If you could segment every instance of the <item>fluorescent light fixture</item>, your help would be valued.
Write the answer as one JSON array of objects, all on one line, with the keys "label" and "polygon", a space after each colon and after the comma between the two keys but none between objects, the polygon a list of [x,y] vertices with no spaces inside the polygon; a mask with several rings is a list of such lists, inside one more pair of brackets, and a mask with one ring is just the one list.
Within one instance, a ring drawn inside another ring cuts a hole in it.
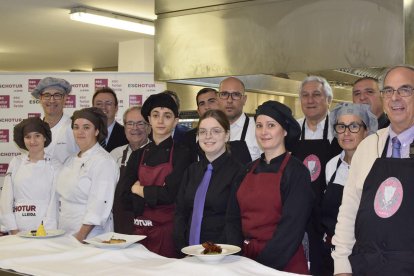
[{"label": "fluorescent light fixture", "polygon": [[115,14],[110,12],[97,10],[86,8],[79,7],[71,9],[70,16],[71,19],[77,21],[94,24],[103,26],[131,31],[150,35],[154,35],[155,31],[154,27],[153,22],[147,21],[137,18],[130,17],[122,15]]}]

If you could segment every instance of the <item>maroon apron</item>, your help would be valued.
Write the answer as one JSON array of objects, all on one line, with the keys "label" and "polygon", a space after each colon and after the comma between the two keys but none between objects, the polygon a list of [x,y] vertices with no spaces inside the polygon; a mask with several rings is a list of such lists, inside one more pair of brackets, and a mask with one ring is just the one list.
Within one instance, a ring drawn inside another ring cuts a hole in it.
[{"label": "maroon apron", "polygon": [[[149,250],[163,256],[172,258],[178,256],[173,241],[173,221],[175,209],[174,203],[169,205],[159,205],[153,208],[146,206],[142,215],[135,217],[134,222],[135,227],[134,234],[147,236],[148,237],[140,242]],[[145,152],[149,150],[144,150],[140,163],[139,170],[139,181],[142,186],[165,186],[165,179],[173,170],[173,165],[172,163],[174,144],[171,148],[169,162],[160,164],[155,166],[148,166],[143,163]]]},{"label": "maroon apron", "polygon": [[[243,256],[253,259],[256,259],[273,235],[277,228],[279,222],[282,216],[282,203],[280,191],[280,182],[285,168],[290,158],[290,154],[287,153],[278,172],[276,173],[261,173],[255,174],[253,173],[260,160],[257,160],[252,167],[251,171],[246,175],[237,192],[237,199],[240,207],[240,211],[242,219],[242,229],[244,237],[249,237],[243,244]],[[283,271],[296,273],[309,274],[307,262],[302,244],[300,244],[296,252],[287,264]]]}]

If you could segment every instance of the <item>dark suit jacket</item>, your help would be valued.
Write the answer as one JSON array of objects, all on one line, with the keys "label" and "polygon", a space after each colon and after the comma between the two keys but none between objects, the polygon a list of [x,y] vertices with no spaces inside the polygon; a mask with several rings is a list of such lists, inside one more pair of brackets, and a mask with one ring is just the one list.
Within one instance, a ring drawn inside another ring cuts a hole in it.
[{"label": "dark suit jacket", "polygon": [[183,143],[185,139],[185,135],[190,129],[187,127],[183,125],[177,124],[174,131],[173,138],[174,142],[176,142]]},{"label": "dark suit jacket", "polygon": [[125,134],[124,127],[120,124],[117,122],[115,122],[115,124],[105,149],[107,152],[111,152],[113,149],[123,145],[129,144]]}]

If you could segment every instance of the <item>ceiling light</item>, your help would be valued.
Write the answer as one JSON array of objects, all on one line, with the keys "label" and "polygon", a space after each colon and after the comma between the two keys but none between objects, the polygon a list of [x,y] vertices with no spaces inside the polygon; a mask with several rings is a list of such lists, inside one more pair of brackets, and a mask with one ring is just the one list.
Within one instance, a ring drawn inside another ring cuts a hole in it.
[{"label": "ceiling light", "polygon": [[97,10],[86,8],[79,7],[71,9],[70,16],[72,20],[104,26],[114,28],[120,29],[152,35],[156,32],[154,27],[153,22],[142,20],[142,19],[115,14],[111,12]]}]

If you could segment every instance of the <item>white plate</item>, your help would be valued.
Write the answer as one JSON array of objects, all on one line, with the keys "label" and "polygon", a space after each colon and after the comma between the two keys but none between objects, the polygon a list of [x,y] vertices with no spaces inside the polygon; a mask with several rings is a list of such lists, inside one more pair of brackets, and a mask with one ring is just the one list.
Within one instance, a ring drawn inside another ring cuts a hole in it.
[{"label": "white plate", "polygon": [[18,236],[26,238],[30,238],[41,239],[55,237],[63,235],[65,232],[64,230],[58,229],[56,230],[46,230],[46,236],[33,236],[31,232],[32,231],[24,231],[17,233],[17,237]]},{"label": "white plate", "polygon": [[204,249],[204,247],[200,244],[201,245],[196,245],[188,246],[182,249],[181,251],[185,254],[194,256],[200,260],[204,262],[212,263],[216,263],[222,260],[225,256],[237,253],[241,250],[241,248],[237,246],[225,244],[217,244],[222,248],[222,252],[219,254],[215,254],[207,255],[202,253]]},{"label": "white plate", "polygon": [[[131,245],[132,244],[144,239],[147,236],[143,235],[129,235],[112,232],[108,232],[94,237],[83,241],[85,241],[85,242],[93,245],[100,248],[125,248]],[[116,239],[122,239],[126,240],[126,242],[120,243],[115,244],[103,243],[103,241],[107,241],[111,239],[111,238]]]}]

